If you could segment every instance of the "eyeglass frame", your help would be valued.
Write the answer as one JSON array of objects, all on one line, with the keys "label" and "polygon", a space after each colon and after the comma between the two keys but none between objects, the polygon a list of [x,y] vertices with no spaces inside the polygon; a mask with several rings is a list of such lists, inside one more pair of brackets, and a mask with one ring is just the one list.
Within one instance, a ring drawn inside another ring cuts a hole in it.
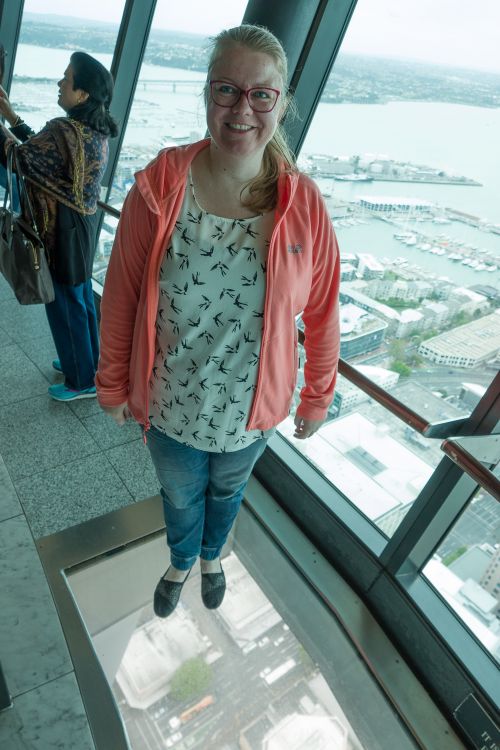
[{"label": "eyeglass frame", "polygon": [[[209,83],[211,98],[215,105],[225,108],[231,108],[237,105],[240,101],[243,94],[245,96],[249,105],[253,112],[264,113],[268,113],[274,110],[275,107],[281,94],[281,90],[266,86],[257,86],[251,87],[245,90],[227,81],[216,79],[211,79],[207,82]],[[277,94],[276,98],[271,108],[266,110],[258,110],[254,109],[248,95],[252,90],[259,90],[272,91]],[[230,86],[232,86],[240,92],[238,97],[233,104],[221,104],[214,99],[212,85],[217,83],[224,83]]]}]

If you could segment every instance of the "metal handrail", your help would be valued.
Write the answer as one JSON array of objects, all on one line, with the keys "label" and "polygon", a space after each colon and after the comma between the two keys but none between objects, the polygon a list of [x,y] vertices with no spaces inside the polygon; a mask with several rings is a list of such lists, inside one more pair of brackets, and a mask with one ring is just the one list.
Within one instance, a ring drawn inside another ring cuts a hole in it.
[{"label": "metal handrail", "polygon": [[108,213],[114,217],[119,219],[121,215],[121,212],[117,209],[106,203],[102,201],[98,200],[97,203],[98,207],[107,213]]},{"label": "metal handrail", "polygon": [[463,471],[467,474],[493,497],[500,502],[500,481],[491,470],[490,470],[454,439],[445,439],[441,445],[441,450]]},{"label": "metal handrail", "polygon": [[[427,420],[369,379],[341,358],[338,367],[339,373],[361,390],[371,397],[399,419],[410,426],[425,437],[432,438],[447,438],[457,433],[458,429],[466,422],[467,417],[461,417],[436,423],[432,423]],[[299,343],[304,344],[305,338],[303,331],[298,328],[298,337]]]}]

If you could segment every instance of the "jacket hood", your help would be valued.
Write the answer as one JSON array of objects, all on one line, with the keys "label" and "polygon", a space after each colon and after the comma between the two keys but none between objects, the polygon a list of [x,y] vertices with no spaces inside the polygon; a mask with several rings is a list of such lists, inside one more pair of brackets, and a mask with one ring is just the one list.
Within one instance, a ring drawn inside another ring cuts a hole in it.
[{"label": "jacket hood", "polygon": [[[177,146],[164,149],[143,169],[135,173],[134,177],[138,188],[148,207],[154,214],[161,215],[164,204],[169,200],[170,196],[177,193],[181,183],[184,183],[189,166],[199,152],[210,145],[210,139],[206,138],[195,143],[182,146]],[[278,213],[284,212],[296,190],[299,178],[299,173],[282,172],[279,178],[279,187],[278,192],[280,199],[278,207]]]}]

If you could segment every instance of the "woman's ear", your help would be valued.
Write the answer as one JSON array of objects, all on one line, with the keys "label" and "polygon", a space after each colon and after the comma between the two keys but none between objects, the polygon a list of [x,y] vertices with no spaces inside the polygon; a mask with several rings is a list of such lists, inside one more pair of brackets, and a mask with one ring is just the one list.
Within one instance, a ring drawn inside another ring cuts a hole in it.
[{"label": "woman's ear", "polygon": [[79,104],[82,104],[87,101],[89,97],[89,93],[81,89],[79,89]]}]

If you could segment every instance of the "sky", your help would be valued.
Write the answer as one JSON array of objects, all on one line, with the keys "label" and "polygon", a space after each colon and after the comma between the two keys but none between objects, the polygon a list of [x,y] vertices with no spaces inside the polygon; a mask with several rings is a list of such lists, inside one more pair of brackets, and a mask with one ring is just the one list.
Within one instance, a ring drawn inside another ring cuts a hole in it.
[{"label": "sky", "polygon": [[[465,68],[476,68],[500,72],[500,0],[359,0],[344,41],[342,51],[420,60]],[[247,0],[158,0],[153,27],[211,35],[223,28],[238,24],[241,20]],[[40,13],[54,13],[98,20],[119,22],[125,0],[86,0],[71,7],[66,0],[25,0],[25,10]]]}]

